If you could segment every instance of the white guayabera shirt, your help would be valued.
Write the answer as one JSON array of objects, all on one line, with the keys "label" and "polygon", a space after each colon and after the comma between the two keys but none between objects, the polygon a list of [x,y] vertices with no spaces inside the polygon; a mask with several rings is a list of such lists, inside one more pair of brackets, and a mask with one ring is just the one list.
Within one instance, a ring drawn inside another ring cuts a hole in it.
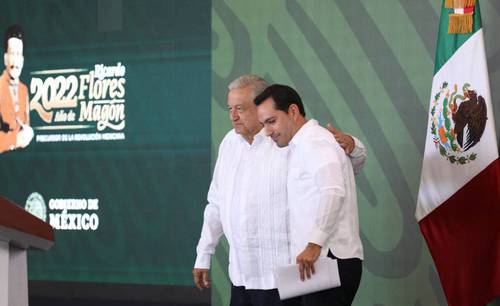
[{"label": "white guayabera shirt", "polygon": [[[263,130],[256,135],[252,145],[232,130],[224,138],[221,143],[213,177],[208,194],[208,203],[205,209],[203,226],[197,249],[195,268],[209,268],[211,258],[221,235],[225,234],[229,244],[229,276],[234,286],[244,286],[248,289],[272,289],[276,288],[272,272],[275,267],[296,261],[291,256],[289,243],[290,239],[287,198],[287,160],[288,148],[278,148],[271,138],[266,137]],[[355,139],[356,147],[352,154],[352,162],[360,169],[365,159],[365,151],[363,145]]]},{"label": "white guayabera shirt", "polygon": [[307,244],[311,242],[322,246],[322,255],[326,256],[329,249],[337,258],[356,258],[363,259],[363,250],[359,234],[359,227],[356,191],[353,169],[350,161],[329,131],[318,125],[318,121],[310,119],[294,136],[289,145],[288,168],[288,203],[290,210],[290,224],[291,254],[295,257],[304,250]]}]

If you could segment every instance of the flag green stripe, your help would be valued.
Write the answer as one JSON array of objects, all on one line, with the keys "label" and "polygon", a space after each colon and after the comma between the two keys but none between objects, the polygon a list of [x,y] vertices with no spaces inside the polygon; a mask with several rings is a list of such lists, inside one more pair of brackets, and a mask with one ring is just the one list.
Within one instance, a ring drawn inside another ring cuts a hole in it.
[{"label": "flag green stripe", "polygon": [[479,0],[477,0],[474,12],[474,16],[473,29],[472,33],[466,34],[448,34],[449,14],[453,12],[453,9],[446,9],[444,6],[444,0],[442,0],[442,6],[438,38],[437,43],[435,63],[434,76],[454,53],[477,31],[482,27]]}]

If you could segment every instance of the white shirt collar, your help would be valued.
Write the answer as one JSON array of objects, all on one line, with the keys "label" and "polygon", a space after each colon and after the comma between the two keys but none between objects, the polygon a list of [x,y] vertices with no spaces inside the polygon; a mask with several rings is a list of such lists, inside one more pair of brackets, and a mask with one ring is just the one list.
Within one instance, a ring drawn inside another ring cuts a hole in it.
[{"label": "white shirt collar", "polygon": [[314,119],[309,119],[297,132],[292,138],[289,144],[290,146],[294,146],[301,143],[300,142],[305,138],[306,130],[313,126],[315,126],[319,125],[318,121]]},{"label": "white shirt collar", "polygon": [[242,135],[238,134],[235,132],[238,136],[238,139],[243,143],[249,146],[260,143],[263,140],[267,137],[263,128],[254,136],[254,138],[252,144],[248,143],[248,142]]}]

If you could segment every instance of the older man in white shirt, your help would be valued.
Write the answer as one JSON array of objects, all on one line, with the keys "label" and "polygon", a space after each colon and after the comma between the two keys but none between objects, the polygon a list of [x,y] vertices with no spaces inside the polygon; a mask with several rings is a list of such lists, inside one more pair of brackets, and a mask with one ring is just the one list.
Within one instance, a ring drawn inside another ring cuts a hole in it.
[{"label": "older man in white shirt", "polygon": [[280,148],[288,147],[288,203],[290,210],[290,226],[291,254],[296,257],[301,279],[311,278],[315,271],[314,264],[319,257],[327,257],[336,258],[338,263],[341,286],[303,296],[297,299],[305,306],[327,305],[332,306],[344,306],[351,305],[360,283],[362,268],[363,250],[359,233],[359,227],[355,180],[352,165],[335,139],[328,130],[318,125],[316,120],[305,118],[305,111],[300,96],[289,86],[276,84],[270,86],[255,99],[260,122],[264,125],[265,135],[270,136]]},{"label": "older man in white shirt", "polygon": [[[221,235],[225,235],[229,244],[229,276],[232,284],[231,295],[231,306],[258,305],[266,306],[281,305],[272,272],[275,267],[290,263],[290,231],[287,213],[288,209],[287,196],[287,159],[288,149],[276,146],[272,139],[266,136],[257,116],[257,109],[253,101],[256,95],[263,91],[268,85],[262,78],[252,75],[245,75],[229,84],[228,105],[229,116],[234,129],[229,132],[221,142],[212,180],[208,194],[208,203],[205,209],[203,226],[197,249],[197,256],[193,273],[195,284],[201,289],[210,287],[210,283],[208,275],[211,258]],[[352,149],[352,162],[358,168],[362,167],[365,157],[364,147],[359,141],[341,133],[336,133],[336,137],[341,138],[347,150]]]}]

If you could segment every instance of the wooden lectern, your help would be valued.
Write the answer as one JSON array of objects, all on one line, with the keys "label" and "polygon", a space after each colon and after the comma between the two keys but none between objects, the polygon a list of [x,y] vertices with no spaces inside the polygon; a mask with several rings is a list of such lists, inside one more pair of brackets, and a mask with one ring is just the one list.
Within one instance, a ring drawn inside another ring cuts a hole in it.
[{"label": "wooden lectern", "polygon": [[46,250],[50,249],[54,244],[54,233],[52,227],[47,223],[38,218],[4,198],[0,196],[0,306],[28,306],[27,255],[27,249],[32,248]]}]

